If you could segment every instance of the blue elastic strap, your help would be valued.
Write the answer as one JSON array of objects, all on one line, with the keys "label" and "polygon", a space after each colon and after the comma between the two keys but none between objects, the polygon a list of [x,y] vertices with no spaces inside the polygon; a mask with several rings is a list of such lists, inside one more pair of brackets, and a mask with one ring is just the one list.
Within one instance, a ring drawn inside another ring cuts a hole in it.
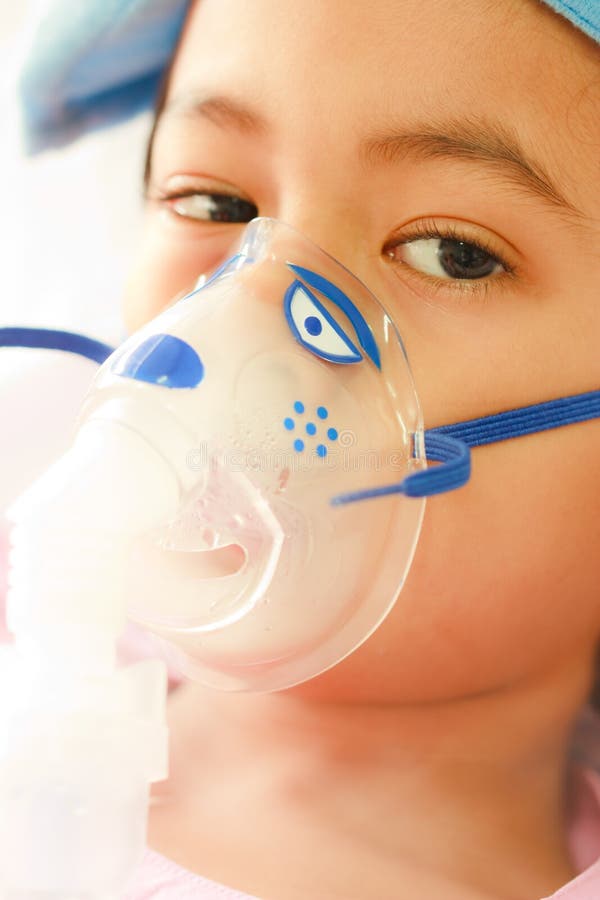
[{"label": "blue elastic strap", "polygon": [[425,497],[459,488],[468,482],[471,470],[470,448],[498,442],[593,419],[600,418],[600,390],[582,394],[550,401],[463,422],[431,429],[425,432],[425,454],[428,460],[439,461],[442,465],[408,475],[403,481],[395,484],[338,495],[330,500],[334,506],[398,493],[412,497]]},{"label": "blue elastic strap", "polygon": [[470,448],[543,431],[600,417],[600,391],[594,391],[573,396],[550,401],[452,425],[442,426],[425,433],[427,434],[446,435],[465,442]]},{"label": "blue elastic strap", "polygon": [[0,331],[0,347],[15,347],[37,349],[35,348],[65,351],[79,355],[101,364],[114,352],[114,348],[107,344],[76,333],[60,330],[17,327],[2,327]]}]

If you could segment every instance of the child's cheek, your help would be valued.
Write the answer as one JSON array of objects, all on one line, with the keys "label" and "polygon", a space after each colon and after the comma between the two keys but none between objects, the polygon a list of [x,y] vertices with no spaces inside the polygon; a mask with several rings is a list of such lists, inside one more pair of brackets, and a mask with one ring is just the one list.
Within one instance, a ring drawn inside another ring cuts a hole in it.
[{"label": "child's cheek", "polygon": [[152,319],[177,298],[190,291],[201,274],[211,272],[227,258],[240,235],[239,227],[215,227],[190,224],[188,225],[169,219],[166,210],[148,212],[142,239],[125,288],[122,302],[125,324],[130,333]]},{"label": "child's cheek", "polygon": [[600,567],[596,527],[600,501],[600,423],[591,423],[474,450],[472,482],[453,494],[429,498],[413,568],[391,614],[365,645],[314,686],[323,695],[351,701],[413,703],[439,701],[494,690],[547,671],[569,656],[585,661],[592,652],[600,625],[598,594]]}]

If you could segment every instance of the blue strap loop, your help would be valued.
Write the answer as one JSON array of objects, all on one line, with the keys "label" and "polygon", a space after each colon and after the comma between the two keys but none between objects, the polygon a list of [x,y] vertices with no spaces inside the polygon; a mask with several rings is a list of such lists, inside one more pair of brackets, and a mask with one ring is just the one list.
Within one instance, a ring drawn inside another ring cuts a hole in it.
[{"label": "blue strap loop", "polygon": [[402,481],[395,484],[336,495],[331,500],[331,505],[344,505],[349,503],[398,493],[411,497],[429,496],[455,489],[463,485],[469,480],[471,469],[471,456],[469,447],[464,443],[449,436],[430,431],[425,433],[425,449],[427,458],[442,462],[443,465],[411,474]]},{"label": "blue strap loop", "polygon": [[442,465],[409,475],[401,482],[387,486],[342,494],[332,498],[331,504],[338,505],[397,493],[412,497],[424,497],[457,489],[468,482],[470,475],[470,448],[498,442],[593,419],[600,418],[600,391],[593,391],[569,397],[562,398],[459,423],[439,427],[425,431],[425,454],[428,459],[442,463]]},{"label": "blue strap loop", "polygon": [[85,357],[101,365],[114,351],[114,348],[107,344],[80,334],[62,330],[19,327],[2,327],[0,331],[0,347],[17,347],[21,348],[58,350],[73,353]]}]

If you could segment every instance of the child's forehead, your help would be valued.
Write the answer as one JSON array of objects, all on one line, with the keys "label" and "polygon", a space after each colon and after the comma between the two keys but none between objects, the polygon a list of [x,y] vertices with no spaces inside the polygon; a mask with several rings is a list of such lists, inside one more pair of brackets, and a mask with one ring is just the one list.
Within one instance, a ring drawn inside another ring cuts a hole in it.
[{"label": "child's forehead", "polygon": [[538,159],[546,159],[560,174],[560,181],[575,198],[593,174],[592,144],[600,141],[597,111],[600,90],[592,87],[600,82],[600,54],[592,42],[535,0],[429,0],[377,0],[369,4],[339,0],[309,0],[301,5],[264,0],[248,5],[229,0],[195,0],[171,73],[169,100],[190,96],[231,95],[273,131],[291,122],[307,130],[322,127],[361,139],[396,124],[442,122],[497,121],[496,137],[508,138],[513,131]]},{"label": "child's forehead", "polygon": [[[559,92],[560,85],[567,93],[571,83],[599,72],[598,46],[538,0],[412,0],[372,0],[368,5],[360,0],[310,0],[298,5],[288,0],[258,0],[248,5],[235,0],[195,0],[191,4],[178,54],[187,68],[194,66],[200,71],[207,67],[225,72],[236,66],[244,66],[249,82],[266,75],[275,68],[283,67],[311,87],[320,83],[333,70],[359,80],[366,67],[377,61],[364,85],[365,89],[388,77],[388,92],[392,93],[399,75],[404,89],[411,89],[410,76],[422,76],[419,84],[424,90],[440,81],[454,91],[458,81],[446,82],[446,75],[462,76],[463,87],[477,88],[477,93],[491,89],[500,77],[503,84],[519,84],[523,90]],[[483,80],[473,85],[469,73],[477,70]],[[532,82],[526,79],[532,72],[536,77]]]}]

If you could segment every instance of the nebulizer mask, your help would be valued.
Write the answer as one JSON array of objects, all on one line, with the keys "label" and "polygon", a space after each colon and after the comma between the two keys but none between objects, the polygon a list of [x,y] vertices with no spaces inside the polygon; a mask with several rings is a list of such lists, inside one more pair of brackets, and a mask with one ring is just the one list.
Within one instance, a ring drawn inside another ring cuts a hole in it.
[{"label": "nebulizer mask", "polygon": [[[402,340],[391,315],[356,277],[291,227],[270,219],[256,219],[246,228],[237,253],[208,281],[204,280],[113,352],[85,338],[48,333],[41,343],[105,359],[84,403],[71,449],[14,504],[9,619],[19,658],[0,760],[0,881],[11,897],[116,897],[143,847],[149,782],[166,777],[165,672],[162,661],[148,660],[123,670],[115,666],[115,645],[128,617],[163,640],[183,674],[217,689],[278,691],[319,675],[359,647],[383,621],[397,599],[414,553],[427,496],[461,486],[470,476],[470,447],[600,416],[600,391],[425,432]],[[15,330],[4,329],[4,344],[33,345]]]}]

